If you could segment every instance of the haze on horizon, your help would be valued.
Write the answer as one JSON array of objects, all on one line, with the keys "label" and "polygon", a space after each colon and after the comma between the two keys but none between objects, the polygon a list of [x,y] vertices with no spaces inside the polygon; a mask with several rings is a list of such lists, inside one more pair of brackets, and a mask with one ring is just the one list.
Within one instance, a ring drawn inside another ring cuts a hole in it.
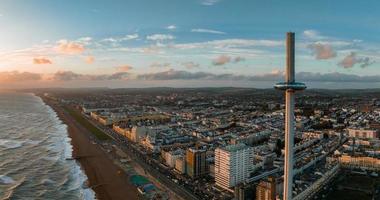
[{"label": "haze on horizon", "polygon": [[0,33],[0,88],[65,87],[155,87],[159,86],[180,87],[248,87],[267,88],[283,78],[283,71],[285,64],[285,32],[296,31],[296,63],[297,79],[314,88],[380,88],[380,41],[379,2],[374,0],[362,2],[354,1],[320,1],[306,2],[299,0],[289,3],[281,1],[233,0],[198,0],[180,1],[176,0],[138,1],[127,0],[105,1],[100,0],[64,1],[34,0],[27,1],[15,0],[3,0],[0,6],[0,25],[3,29]]}]

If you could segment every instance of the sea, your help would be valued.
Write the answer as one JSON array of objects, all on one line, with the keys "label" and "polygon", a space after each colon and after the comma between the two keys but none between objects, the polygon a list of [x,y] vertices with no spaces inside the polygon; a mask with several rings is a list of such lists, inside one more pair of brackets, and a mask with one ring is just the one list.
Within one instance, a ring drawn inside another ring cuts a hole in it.
[{"label": "sea", "polygon": [[95,194],[93,190],[89,189],[86,185],[87,178],[77,162],[69,159],[72,155],[72,147],[68,136],[67,127],[57,116],[55,112],[38,97],[32,94],[26,93],[0,92],[0,199],[24,200],[45,199],[60,200],[95,199]]}]

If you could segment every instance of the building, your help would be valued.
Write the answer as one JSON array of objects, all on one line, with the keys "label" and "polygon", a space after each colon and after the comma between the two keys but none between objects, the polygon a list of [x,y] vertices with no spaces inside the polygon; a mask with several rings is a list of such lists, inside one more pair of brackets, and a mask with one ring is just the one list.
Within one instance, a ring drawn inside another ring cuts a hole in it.
[{"label": "building", "polygon": [[377,130],[371,129],[359,129],[349,128],[348,131],[349,137],[352,137],[364,139],[374,139],[378,138],[378,134]]},{"label": "building", "polygon": [[344,167],[353,168],[367,169],[370,170],[380,171],[380,159],[372,157],[363,156],[355,157],[347,155],[342,155],[339,159],[340,164]]},{"label": "building", "polygon": [[244,182],[246,179],[250,177],[251,169],[252,164],[253,166],[253,153],[252,148],[242,143],[235,145],[231,145],[224,147],[215,149],[215,179],[216,185],[220,187],[228,190],[233,187],[240,183]]},{"label": "building", "polygon": [[186,174],[191,177],[193,178],[197,178],[199,177],[207,174],[206,157],[206,150],[202,150],[193,148],[189,148],[186,152]]},{"label": "building", "polygon": [[268,180],[264,180],[260,181],[260,182],[256,188],[256,200],[275,200],[276,198],[276,179],[273,177],[269,177]]},{"label": "building", "polygon": [[124,126],[114,124],[113,126],[113,130],[119,134],[124,136],[133,142],[138,143],[149,134],[150,130],[150,129],[144,126],[122,127]]},{"label": "building", "polygon": [[183,157],[183,153],[184,154],[182,149],[177,149],[179,150],[166,152],[164,154],[164,158],[167,166],[171,167],[169,168],[174,168],[176,163],[176,160]]},{"label": "building", "polygon": [[175,172],[179,173],[180,174],[185,174],[186,172],[186,166],[185,161],[183,157],[179,157],[181,158],[176,159],[175,164]]}]

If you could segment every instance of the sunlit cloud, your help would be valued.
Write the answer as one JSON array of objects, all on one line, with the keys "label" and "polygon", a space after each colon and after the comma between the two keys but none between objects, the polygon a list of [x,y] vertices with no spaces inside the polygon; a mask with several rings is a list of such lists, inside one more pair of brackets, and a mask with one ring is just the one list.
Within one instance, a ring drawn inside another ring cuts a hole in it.
[{"label": "sunlit cloud", "polygon": [[188,62],[186,62],[180,63],[188,69],[198,68],[200,65],[199,64],[192,61]]},{"label": "sunlit cloud", "polygon": [[327,44],[316,43],[312,44],[311,44],[307,47],[313,51],[313,55],[315,55],[315,58],[318,59],[328,59],[336,57],[337,54],[336,53],[333,49],[331,45]]},{"label": "sunlit cloud", "polygon": [[120,66],[116,67],[116,70],[120,72],[127,72],[133,69],[133,67],[129,65],[122,65],[124,66]]},{"label": "sunlit cloud", "polygon": [[342,67],[348,69],[346,68],[351,68],[355,66],[357,63],[362,68],[364,68],[375,63],[376,62],[372,60],[368,57],[358,57],[356,53],[355,52],[351,52],[350,54],[345,57],[344,57],[342,61],[337,64]]},{"label": "sunlit cloud", "polygon": [[5,72],[0,72],[0,82],[10,82],[29,81],[38,81],[42,79],[42,75],[37,73],[25,72],[12,71],[8,72],[7,71]]},{"label": "sunlit cloud", "polygon": [[85,61],[87,64],[91,64],[95,62],[95,57],[93,56],[87,56],[86,58],[85,56]]},{"label": "sunlit cloud", "polygon": [[230,56],[226,55],[220,55],[220,56],[214,59],[213,58],[212,64],[215,65],[224,65],[231,62],[237,63],[245,60],[245,58],[238,56],[234,58]]},{"label": "sunlit cloud", "polygon": [[65,40],[62,40],[58,41],[58,46],[56,48],[58,52],[65,54],[80,54],[84,52],[85,50],[85,48],[83,44],[76,42],[69,41]]},{"label": "sunlit cloud", "polygon": [[50,59],[42,57],[37,57],[39,58],[33,58],[33,64],[52,64],[52,61]]},{"label": "sunlit cloud", "polygon": [[168,62],[164,63],[155,62],[151,64],[150,67],[153,68],[170,68],[171,67],[171,63],[166,63]]},{"label": "sunlit cloud", "polygon": [[230,62],[231,61],[231,57],[226,55],[222,55],[216,58],[212,61],[213,65],[223,65]]},{"label": "sunlit cloud", "polygon": [[49,76],[46,80],[51,81],[76,81],[80,80],[91,81],[110,80],[125,80],[129,77],[129,73],[125,72],[119,72],[111,74],[103,74],[95,75],[85,74],[81,74],[70,71],[59,71]]},{"label": "sunlit cloud", "polygon": [[[276,69],[269,73],[253,75],[241,75],[230,73],[226,73],[220,74],[200,71],[196,72],[192,72],[180,70],[171,69],[160,72],[137,74],[133,74],[128,72],[119,72],[108,74],[82,74],[69,71],[61,71],[51,74],[45,74],[26,72],[10,71],[0,72],[0,83],[15,83],[28,82],[32,81],[41,83],[48,82],[59,82],[82,81],[89,81],[88,84],[92,81],[127,81],[131,80],[148,81],[186,80],[229,81],[279,81],[283,79],[283,71]],[[300,72],[296,74],[298,80],[310,82],[329,82],[333,83],[346,82],[369,83],[376,83],[380,82],[380,75],[362,76],[335,72],[333,73],[324,73]]]}]

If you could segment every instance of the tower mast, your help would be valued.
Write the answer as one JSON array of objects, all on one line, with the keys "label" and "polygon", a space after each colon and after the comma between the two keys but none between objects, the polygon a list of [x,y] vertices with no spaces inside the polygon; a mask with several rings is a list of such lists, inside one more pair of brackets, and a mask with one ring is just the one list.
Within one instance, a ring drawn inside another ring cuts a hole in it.
[{"label": "tower mast", "polygon": [[285,123],[285,152],[284,175],[284,200],[292,200],[292,190],[293,180],[294,172],[293,174],[294,156],[294,134],[295,130],[294,119],[294,92],[299,91],[306,89],[305,84],[295,82],[295,33],[288,31],[286,41],[286,53],[287,57],[286,59],[285,82],[277,83],[274,87],[279,90],[285,91],[286,106]]}]

